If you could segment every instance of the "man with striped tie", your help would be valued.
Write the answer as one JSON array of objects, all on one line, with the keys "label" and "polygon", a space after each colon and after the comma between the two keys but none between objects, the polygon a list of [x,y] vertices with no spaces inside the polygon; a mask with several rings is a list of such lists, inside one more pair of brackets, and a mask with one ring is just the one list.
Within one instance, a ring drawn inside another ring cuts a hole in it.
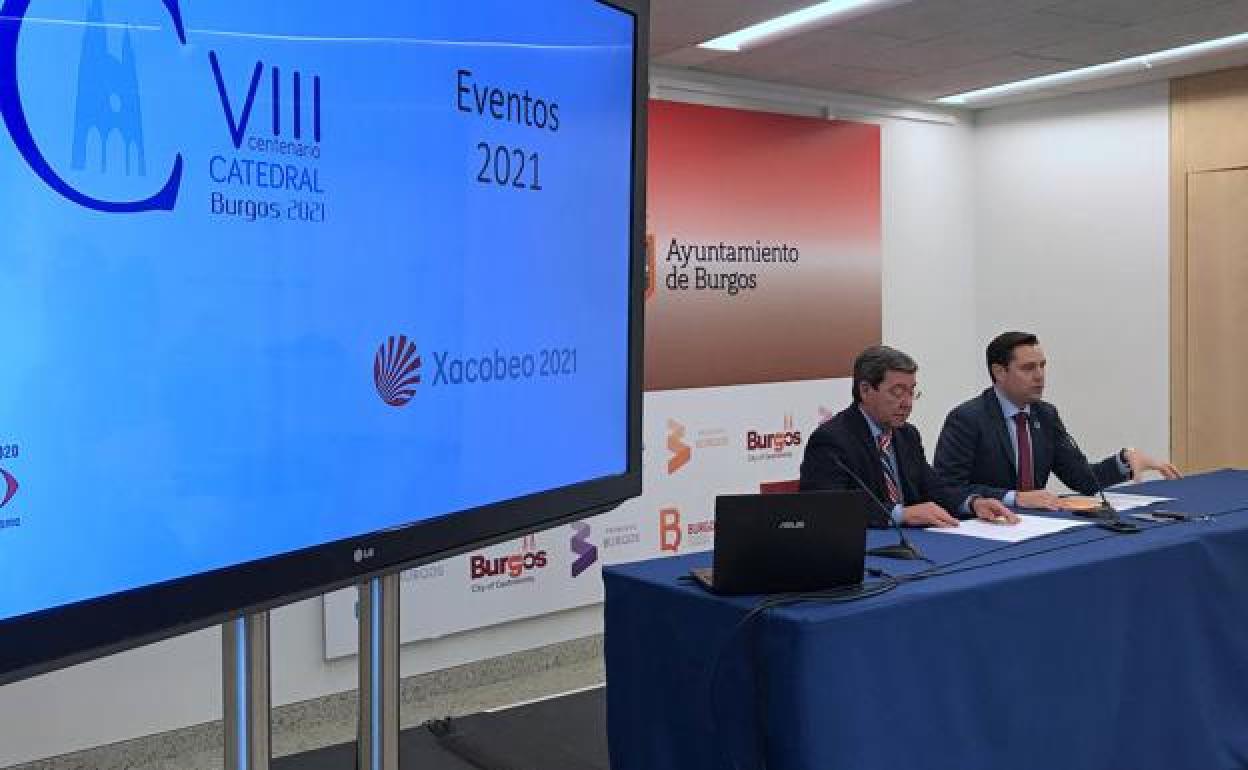
[{"label": "man with striped tie", "polygon": [[874,346],[862,352],[853,363],[853,404],[817,428],[808,442],[801,468],[801,490],[854,490],[864,486],[879,502],[870,524],[881,528],[897,523],[909,526],[957,526],[959,518],[978,518],[1001,523],[1016,523],[1017,516],[996,499],[974,495],[963,487],[940,478],[928,464],[918,431],[907,422],[916,399],[917,364],[907,354],[886,346]]},{"label": "man with striped tie", "polygon": [[1155,470],[1167,479],[1178,478],[1179,472],[1171,463],[1157,460],[1134,448],[1125,448],[1092,466],[1068,434],[1055,406],[1043,400],[1047,360],[1035,334],[1013,331],[999,334],[986,348],[986,361],[993,385],[977,396],[953,409],[947,416],[934,456],[936,471],[952,482],[965,485],[974,493],[1003,500],[1007,505],[1034,509],[1057,509],[1058,497],[1045,489],[1051,473],[1072,489],[1087,495],[1096,495],[1100,489]]}]

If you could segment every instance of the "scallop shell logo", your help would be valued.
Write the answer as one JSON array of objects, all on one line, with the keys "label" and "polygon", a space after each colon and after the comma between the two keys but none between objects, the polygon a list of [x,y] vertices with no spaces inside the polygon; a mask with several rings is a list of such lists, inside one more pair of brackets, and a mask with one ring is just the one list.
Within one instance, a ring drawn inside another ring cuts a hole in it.
[{"label": "scallop shell logo", "polygon": [[6,470],[0,469],[0,482],[3,482],[3,491],[0,495],[0,509],[8,504],[17,493],[19,486],[17,479]]},{"label": "scallop shell logo", "polygon": [[384,402],[393,407],[404,407],[414,396],[416,392],[415,386],[422,381],[418,372],[421,362],[415,343],[403,335],[396,337],[391,335],[378,349],[374,363],[374,380],[377,391]]}]

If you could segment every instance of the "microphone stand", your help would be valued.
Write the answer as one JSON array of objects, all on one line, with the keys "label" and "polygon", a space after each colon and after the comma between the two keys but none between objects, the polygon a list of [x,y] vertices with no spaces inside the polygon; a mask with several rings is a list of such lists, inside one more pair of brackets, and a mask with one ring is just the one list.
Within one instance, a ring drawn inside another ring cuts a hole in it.
[{"label": "microphone stand", "polygon": [[837,454],[832,453],[832,457],[837,464],[871,499],[883,513],[886,520],[890,522],[897,533],[899,542],[895,544],[876,547],[865,551],[869,555],[904,560],[918,560],[929,561],[909,540],[906,536],[900,522],[893,520],[892,512],[872,491],[840,458]]},{"label": "microphone stand", "polygon": [[1126,534],[1142,531],[1138,526],[1121,518],[1119,513],[1108,500],[1105,494],[1104,489],[1089,461],[1069,432],[1061,425],[1063,437],[1082,459],[1084,467],[1089,473],[1095,488],[1101,500],[1101,506],[1087,511],[1074,511],[1076,516],[1096,519],[1100,527],[1114,532]]}]

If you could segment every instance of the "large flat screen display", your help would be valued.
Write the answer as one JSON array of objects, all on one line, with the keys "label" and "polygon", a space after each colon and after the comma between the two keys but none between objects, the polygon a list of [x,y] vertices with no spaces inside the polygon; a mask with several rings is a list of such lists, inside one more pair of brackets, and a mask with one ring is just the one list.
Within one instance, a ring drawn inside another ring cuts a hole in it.
[{"label": "large flat screen display", "polygon": [[641,119],[645,10],[640,4],[576,0],[495,0],[212,2],[201,0],[5,0],[0,12],[0,469],[0,682],[211,621],[220,616],[527,529],[635,494],[639,485],[638,306]]}]

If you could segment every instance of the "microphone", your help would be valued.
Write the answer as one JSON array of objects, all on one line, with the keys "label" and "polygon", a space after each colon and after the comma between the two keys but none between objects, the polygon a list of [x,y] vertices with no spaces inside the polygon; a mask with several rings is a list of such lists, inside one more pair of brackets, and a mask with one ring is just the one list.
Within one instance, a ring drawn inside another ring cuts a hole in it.
[{"label": "microphone", "polygon": [[1062,433],[1062,437],[1079,456],[1082,460],[1084,468],[1088,471],[1102,503],[1099,508],[1088,511],[1073,511],[1078,516],[1098,519],[1098,526],[1117,533],[1136,533],[1140,531],[1139,527],[1134,524],[1121,519],[1119,512],[1114,508],[1105,495],[1104,490],[1091,465],[1075,440],[1060,421],[1056,423]]},{"label": "microphone", "polygon": [[883,513],[886,520],[892,524],[898,535],[899,543],[873,548],[867,550],[866,554],[881,557],[908,560],[919,560],[930,561],[908,540],[900,523],[893,520],[891,509],[886,506],[863,481],[863,480],[848,467],[834,451],[831,455],[837,464],[870,498]]}]

